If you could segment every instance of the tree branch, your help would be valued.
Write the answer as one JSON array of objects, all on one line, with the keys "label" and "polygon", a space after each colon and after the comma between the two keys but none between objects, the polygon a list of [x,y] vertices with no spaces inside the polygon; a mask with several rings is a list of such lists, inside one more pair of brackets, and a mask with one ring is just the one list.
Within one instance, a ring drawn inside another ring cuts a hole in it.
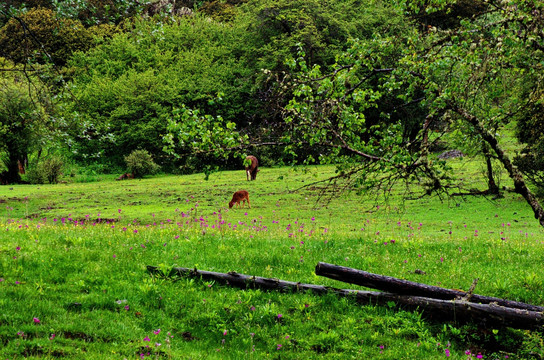
[{"label": "tree branch", "polygon": [[502,148],[499,144],[497,139],[488,131],[485,128],[478,118],[473,115],[466,110],[458,106],[458,104],[449,100],[448,105],[450,109],[460,115],[472,125],[485,142],[487,142],[496,154],[497,158],[503,165],[509,174],[510,178],[513,180],[516,192],[524,197],[531,207],[534,213],[535,218],[539,221],[540,225],[544,227],[544,210],[535,196],[526,185],[523,175],[513,164]]}]

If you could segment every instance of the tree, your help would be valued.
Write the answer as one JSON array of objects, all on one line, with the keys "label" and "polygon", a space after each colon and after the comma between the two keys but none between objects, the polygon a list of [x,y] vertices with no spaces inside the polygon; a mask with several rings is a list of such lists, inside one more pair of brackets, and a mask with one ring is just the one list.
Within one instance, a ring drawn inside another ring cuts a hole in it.
[{"label": "tree", "polygon": [[254,43],[253,57],[248,61],[255,62],[254,68],[268,70],[267,72],[259,71],[256,81],[258,98],[260,106],[253,122],[263,129],[261,136],[266,141],[276,138],[282,127],[282,112],[292,94],[277,86],[277,82],[283,82],[284,73],[289,70],[286,60],[297,56],[297,52],[302,49],[306,60],[313,64],[319,65],[325,70],[335,63],[335,57],[347,49],[350,38],[368,39],[377,33],[389,34],[393,36],[400,35],[408,29],[408,24],[401,15],[385,2],[372,0],[364,1],[357,0],[339,1],[299,0],[259,0],[249,2],[240,6],[238,20],[247,24],[247,31],[253,36],[247,40]]},{"label": "tree", "polygon": [[45,124],[46,116],[43,105],[46,101],[42,94],[37,93],[34,88],[30,87],[27,79],[19,75],[13,76],[3,76],[0,80],[0,159],[5,170],[0,173],[0,183],[17,183],[21,181],[20,170],[24,168],[28,160],[27,156],[33,150],[39,149],[43,141],[47,138]]},{"label": "tree", "polygon": [[[512,1],[507,3],[499,1],[488,1],[488,10],[468,20],[461,21],[459,28],[443,31],[431,29],[427,40],[407,49],[408,53],[419,54],[415,57],[405,57],[405,69],[403,73],[408,74],[407,68],[418,76],[403,77],[426,90],[425,101],[431,115],[448,114],[454,123],[460,123],[461,134],[468,138],[474,138],[484,144],[484,149],[488,149],[504,168],[513,182],[515,191],[522,195],[533,210],[536,219],[544,226],[544,211],[526,182],[522,173],[512,164],[512,156],[508,154],[499,137],[497,131],[509,124],[521,113],[532,107],[534,97],[525,95],[539,89],[539,86],[527,91],[527,84],[542,84],[542,73],[538,59],[542,59],[543,21],[541,5],[525,1]],[[434,1],[435,8],[440,9],[448,4],[444,1]]]},{"label": "tree", "polygon": [[[221,112],[222,116],[229,121],[243,122],[254,107],[252,92],[254,82],[251,77],[257,70],[246,64],[251,47],[238,39],[245,37],[245,29],[238,26],[228,26],[197,16],[172,19],[135,20],[126,24],[125,31],[112,39],[85,53],[79,53],[68,63],[74,78],[69,88],[77,100],[66,98],[67,102],[65,117],[73,119],[71,150],[79,160],[97,159],[111,162],[119,167],[124,165],[123,157],[138,149],[147,150],[161,166],[170,161],[162,151],[162,136],[166,133],[167,119],[174,109],[186,106],[199,109],[208,114],[215,115]],[[221,103],[214,102],[218,93],[223,94]]]}]

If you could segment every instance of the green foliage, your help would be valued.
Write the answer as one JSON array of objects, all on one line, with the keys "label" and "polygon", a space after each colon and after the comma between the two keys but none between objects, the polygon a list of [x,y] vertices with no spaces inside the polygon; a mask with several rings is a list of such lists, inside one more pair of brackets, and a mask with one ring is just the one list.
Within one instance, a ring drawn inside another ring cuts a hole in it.
[{"label": "green foliage", "polygon": [[64,161],[60,157],[56,156],[51,156],[39,161],[37,164],[30,167],[26,175],[27,180],[32,184],[46,184],[44,183],[54,184],[58,183],[59,179],[62,175],[62,171],[64,167]]},{"label": "green foliage", "polygon": [[370,38],[377,33],[400,33],[406,29],[406,22],[391,8],[381,2],[367,1],[363,4],[358,0],[341,1],[295,0],[261,0],[248,3],[241,7],[243,14],[239,17],[245,17],[250,30],[255,34],[257,57],[260,61],[260,68],[273,70],[286,69],[284,61],[288,58],[296,56],[298,43],[305,52],[307,61],[323,66],[333,64],[336,54],[345,49],[347,41],[351,38]]},{"label": "green foliage", "polygon": [[[29,153],[40,148],[49,135],[49,131],[45,125],[47,119],[43,105],[47,102],[44,94],[37,91],[24,79],[17,75],[10,74],[0,78],[0,151],[3,155],[2,160],[7,173],[2,177],[9,182],[18,182],[20,178],[18,165],[25,162]],[[14,66],[1,58],[1,63],[5,66]]]},{"label": "green foliage", "polygon": [[516,135],[519,141],[525,145],[520,154],[513,160],[517,167],[537,186],[539,195],[544,197],[544,119],[542,115],[544,108],[542,102],[542,98],[536,101],[519,116],[517,123]]},{"label": "green foliage", "polygon": [[41,7],[45,8],[51,5],[51,0],[6,0],[2,3],[8,8],[17,8],[26,7],[30,8]]},{"label": "green foliage", "polygon": [[[227,26],[198,17],[180,19],[175,22],[134,21],[125,32],[116,36],[111,40],[84,54],[78,54],[70,64],[74,79],[71,90],[77,99],[67,107],[66,117],[75,119],[72,134],[74,141],[72,150],[79,159],[107,159],[122,165],[122,156],[138,148],[144,149],[152,153],[159,164],[164,164],[166,159],[162,158],[162,137],[166,132],[167,121],[173,109],[184,106],[200,109],[203,113],[220,115],[229,121],[243,122],[246,112],[250,113],[253,106],[251,100],[252,77],[255,71],[245,63],[245,45],[237,40],[245,35],[244,30],[234,26]],[[218,93],[224,93],[220,104],[213,101]]]},{"label": "green foliage", "polygon": [[[249,40],[255,44],[252,61],[256,62],[256,68],[266,70],[257,77],[258,94],[263,101],[254,123],[261,125],[261,130],[256,136],[269,141],[275,141],[283,130],[283,108],[289,103],[291,86],[286,82],[280,87],[276,85],[282,81],[289,70],[286,61],[291,58],[296,58],[299,47],[305,53],[305,61],[322,67],[322,71],[327,72],[336,61],[336,56],[347,49],[350,39],[370,39],[376,34],[400,35],[409,29],[411,25],[394,9],[383,2],[371,1],[362,2],[353,0],[325,2],[321,1],[282,1],[260,0],[241,5],[237,20],[247,24],[248,29],[253,35]],[[302,152],[296,157],[303,159],[312,153]],[[315,157],[322,149],[316,148],[312,155]]]},{"label": "green foliage", "polygon": [[102,24],[117,24],[123,20],[138,15],[142,11],[144,7],[149,1],[138,2],[126,0],[51,0],[51,6],[55,12],[65,18],[77,19],[87,26]]},{"label": "green foliage", "polygon": [[[344,48],[349,37],[369,37],[378,29],[386,29],[389,34],[401,33],[406,26],[400,16],[394,16],[394,11],[373,2],[363,7],[351,3],[293,2],[272,2],[263,0],[256,3],[242,2],[204,2],[199,9],[210,14],[219,12],[215,21],[198,16],[171,19],[156,17],[151,19],[125,21],[124,32],[91,51],[78,54],[70,63],[68,73],[74,80],[70,90],[78,100],[64,98],[71,103],[66,107],[65,118],[73,118],[71,150],[79,161],[111,161],[120,166],[123,156],[140,147],[152,153],[161,165],[171,161],[161,156],[160,137],[166,132],[165,125],[173,109],[184,106],[234,123],[257,141],[265,142],[275,138],[281,125],[278,116],[286,102],[288,91],[278,90],[273,80],[262,69],[285,70],[284,59],[296,52],[295,41],[299,41],[311,60],[331,65],[338,50]],[[316,148],[298,154],[304,158],[321,150]],[[221,103],[213,101],[217,93],[223,94]],[[229,26],[217,22],[228,18]]]},{"label": "green foliage", "polygon": [[219,116],[215,118],[209,115],[201,116],[198,110],[191,110],[184,106],[179,109],[174,109],[172,118],[168,121],[167,133],[164,139],[165,145],[164,149],[168,154],[173,155],[178,158],[186,156],[199,157],[200,154],[211,156],[214,158],[226,158],[234,150],[241,150],[243,146],[247,144],[248,136],[239,134],[235,129],[237,124],[225,120]]},{"label": "green foliage", "polygon": [[87,50],[93,45],[93,39],[90,34],[79,21],[59,17],[51,10],[38,8],[30,10],[21,16],[20,21],[12,17],[5,26],[0,29],[0,48],[4,49],[7,58],[18,63],[25,63],[29,62],[45,63],[52,62],[57,65],[64,65],[73,52]]},{"label": "green foliage", "polygon": [[512,156],[505,152],[500,137],[501,130],[519,117],[529,117],[535,102],[533,89],[539,89],[543,79],[541,70],[536,59],[542,59],[543,55],[540,44],[544,38],[539,30],[543,24],[539,7],[532,3],[518,1],[507,7],[491,7],[489,12],[477,13],[472,18],[462,20],[454,31],[444,31],[432,29],[424,34],[425,41],[413,41],[404,49],[405,55],[401,62],[402,73],[397,73],[403,84],[411,83],[408,98],[412,101],[421,96],[415,92],[424,89],[424,102],[432,122],[443,120],[442,133],[459,134],[457,144],[464,143],[467,150],[481,149],[484,154],[488,146],[493,149],[493,153],[516,182],[516,189],[534,209],[536,216],[544,226],[542,209],[526,185],[521,174],[511,164]]},{"label": "green foliage", "polygon": [[203,4],[199,9],[199,13],[200,12],[209,16],[213,18],[214,20],[222,22],[228,22],[233,20],[236,15],[236,10],[233,5],[228,2],[220,1],[208,1]]},{"label": "green foliage", "polygon": [[145,150],[133,150],[129,155],[124,157],[128,170],[136,177],[141,177],[147,175],[155,174],[159,169],[160,167],[153,161],[153,157]]},{"label": "green foliage", "polygon": [[420,27],[423,31],[427,31],[435,27],[442,29],[457,28],[463,20],[478,16],[488,9],[488,2],[480,0],[461,0],[453,1],[437,0],[425,1],[397,0],[396,3],[407,11],[410,16],[419,23]]}]

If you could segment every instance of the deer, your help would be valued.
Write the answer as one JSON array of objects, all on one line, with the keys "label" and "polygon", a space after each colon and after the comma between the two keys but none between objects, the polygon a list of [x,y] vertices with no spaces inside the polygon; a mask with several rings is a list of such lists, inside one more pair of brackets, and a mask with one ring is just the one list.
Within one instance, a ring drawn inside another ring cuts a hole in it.
[{"label": "deer", "polygon": [[115,180],[119,180],[132,179],[134,178],[134,175],[130,173],[125,173],[123,174]]},{"label": "deer", "polygon": [[239,208],[240,206],[241,201],[242,203],[242,208],[244,207],[245,203],[245,201],[247,201],[248,207],[251,208],[249,200],[249,195],[248,191],[244,190],[239,190],[241,191],[236,191],[233,195],[232,199],[229,203],[229,208],[231,208],[236,204]]},{"label": "deer", "polygon": [[248,159],[251,163],[249,165],[245,167],[247,178],[248,181],[252,180],[256,180],[256,176],[258,171],[260,171],[258,168],[258,161],[256,157],[251,155],[246,157],[246,163]]}]

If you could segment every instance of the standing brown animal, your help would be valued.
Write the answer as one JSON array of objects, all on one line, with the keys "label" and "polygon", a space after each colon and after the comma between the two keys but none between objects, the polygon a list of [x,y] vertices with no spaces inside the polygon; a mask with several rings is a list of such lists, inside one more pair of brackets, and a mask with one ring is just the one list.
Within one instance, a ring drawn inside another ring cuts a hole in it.
[{"label": "standing brown animal", "polygon": [[249,196],[248,191],[244,190],[241,190],[234,193],[232,199],[229,203],[229,208],[232,208],[236,203],[240,208],[240,202],[242,202],[242,207],[243,209],[246,199],[248,204],[249,208],[251,208],[249,200]]},{"label": "standing brown animal", "polygon": [[245,168],[248,181],[252,180],[256,180],[256,176],[258,171],[259,171],[258,166],[258,161],[256,157],[254,156],[247,156],[246,159],[251,161],[251,163]]}]

